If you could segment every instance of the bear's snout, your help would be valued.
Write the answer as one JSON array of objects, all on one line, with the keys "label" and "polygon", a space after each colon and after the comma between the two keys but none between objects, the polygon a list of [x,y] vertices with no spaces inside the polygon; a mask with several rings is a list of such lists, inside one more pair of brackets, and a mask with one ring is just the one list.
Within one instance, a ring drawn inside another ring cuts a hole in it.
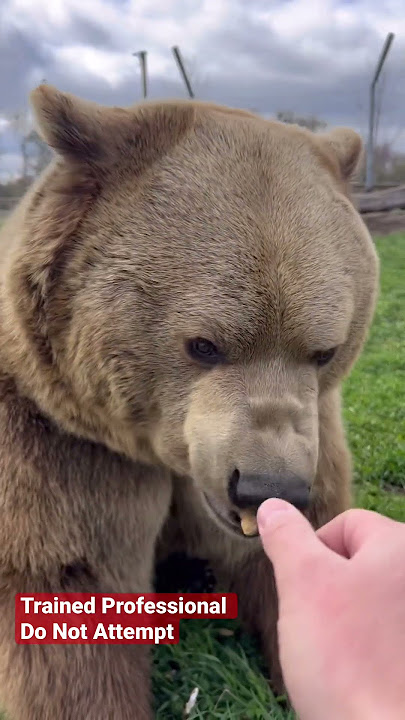
[{"label": "bear's snout", "polygon": [[253,508],[257,509],[261,503],[270,498],[280,498],[289,502],[303,512],[309,507],[310,493],[310,484],[307,480],[293,475],[251,474],[241,473],[236,469],[233,473],[228,484],[228,492],[229,498],[233,505],[240,509]]}]

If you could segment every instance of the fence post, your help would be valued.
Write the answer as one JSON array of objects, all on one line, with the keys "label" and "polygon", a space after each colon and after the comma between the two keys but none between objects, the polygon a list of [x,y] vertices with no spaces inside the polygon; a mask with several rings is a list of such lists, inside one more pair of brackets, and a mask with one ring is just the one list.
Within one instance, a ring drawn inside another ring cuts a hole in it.
[{"label": "fence post", "polygon": [[376,85],[382,69],[385,60],[391,45],[394,38],[394,33],[389,33],[386,38],[381,54],[379,58],[374,76],[370,86],[369,124],[366,161],[366,172],[365,191],[371,191],[374,187],[375,182],[374,173],[374,142],[375,106],[375,95]]}]

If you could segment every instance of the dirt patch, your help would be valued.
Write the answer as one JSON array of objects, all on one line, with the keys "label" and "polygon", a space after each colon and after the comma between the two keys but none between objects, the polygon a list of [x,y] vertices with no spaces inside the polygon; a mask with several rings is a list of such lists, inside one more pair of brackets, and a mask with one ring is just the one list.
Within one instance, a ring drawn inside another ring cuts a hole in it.
[{"label": "dirt patch", "polygon": [[405,232],[405,210],[393,210],[389,211],[374,213],[366,213],[362,215],[362,218],[369,230],[374,235],[387,235],[396,232]]},{"label": "dirt patch", "polygon": [[399,495],[405,496],[405,486],[401,485],[397,485],[389,482],[384,482],[382,485],[384,491],[394,494]]}]

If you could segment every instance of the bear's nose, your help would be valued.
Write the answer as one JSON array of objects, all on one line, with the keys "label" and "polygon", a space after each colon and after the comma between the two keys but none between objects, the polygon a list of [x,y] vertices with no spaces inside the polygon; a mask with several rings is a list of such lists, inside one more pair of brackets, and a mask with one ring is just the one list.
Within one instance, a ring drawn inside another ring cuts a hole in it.
[{"label": "bear's nose", "polygon": [[258,508],[261,503],[270,498],[280,498],[287,501],[302,511],[307,509],[309,504],[310,486],[307,481],[294,475],[290,476],[275,476],[264,474],[242,474],[236,469],[229,480],[228,489],[229,497],[232,503],[240,509],[249,508]]}]

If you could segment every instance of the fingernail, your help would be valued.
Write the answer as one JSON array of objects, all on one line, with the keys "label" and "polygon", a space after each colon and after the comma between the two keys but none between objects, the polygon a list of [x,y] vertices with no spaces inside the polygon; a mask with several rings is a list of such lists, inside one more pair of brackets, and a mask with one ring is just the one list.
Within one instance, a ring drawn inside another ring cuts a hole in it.
[{"label": "fingernail", "polygon": [[259,530],[263,530],[267,526],[278,516],[285,513],[294,512],[295,508],[289,503],[283,500],[273,498],[275,499],[268,499],[260,505],[257,514],[257,519]]}]

